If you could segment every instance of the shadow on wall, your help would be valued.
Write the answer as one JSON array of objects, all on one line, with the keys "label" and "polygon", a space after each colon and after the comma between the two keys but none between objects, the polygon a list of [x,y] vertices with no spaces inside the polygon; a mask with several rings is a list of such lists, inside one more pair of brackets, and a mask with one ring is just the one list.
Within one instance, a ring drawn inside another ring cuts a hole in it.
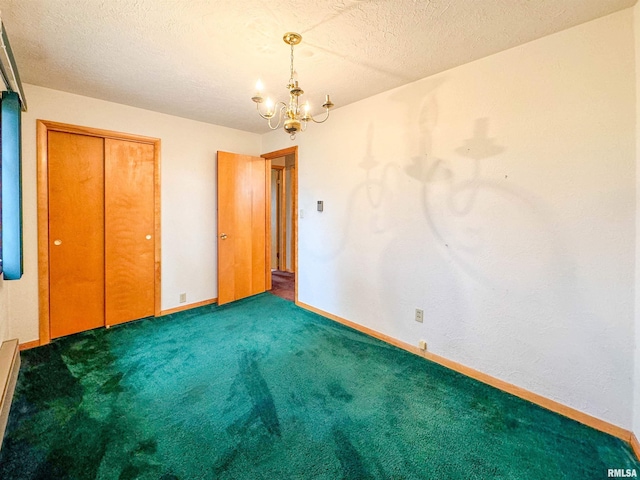
[{"label": "shadow on wall", "polygon": [[[331,236],[321,243],[310,247],[309,254],[320,260],[331,260],[343,254],[348,242],[352,248],[367,250],[370,239],[354,232],[365,232],[374,235],[388,235],[401,237],[400,252],[408,251],[441,256],[448,266],[453,262],[470,277],[487,286],[515,287],[510,271],[521,266],[523,274],[543,278],[574,271],[552,211],[543,199],[523,186],[527,179],[510,179],[510,170],[519,171],[502,156],[508,150],[498,139],[491,136],[491,122],[487,116],[469,120],[469,133],[461,132],[459,141],[439,123],[438,91],[447,79],[440,77],[423,84],[418,96],[414,86],[395,91],[389,99],[402,103],[405,112],[395,131],[389,131],[388,123],[382,135],[376,129],[376,122],[372,119],[365,128],[364,153],[358,167],[365,172],[363,180],[353,187],[344,206],[345,215],[342,228],[332,231]],[[389,148],[394,141],[398,146],[395,158],[385,158],[375,154],[377,142]],[[450,156],[438,157],[432,152],[446,149],[438,141],[453,145]],[[416,245],[408,245],[406,239],[414,235]],[[424,223],[415,215],[421,211]],[[521,286],[528,287],[532,283],[523,281]],[[428,226],[428,235],[421,226]]]},{"label": "shadow on wall", "polygon": [[[332,311],[386,333],[411,341],[428,327],[413,322],[413,308],[424,308],[434,348],[454,359],[480,358],[487,364],[502,365],[500,359],[530,358],[510,379],[518,384],[525,375],[535,373],[536,378],[521,383],[544,381],[548,390],[577,387],[552,385],[554,381],[578,378],[575,358],[596,341],[612,315],[608,306],[600,304],[606,296],[590,294],[598,278],[588,276],[591,271],[575,263],[581,248],[589,245],[576,236],[570,213],[584,202],[562,189],[563,183],[544,184],[546,179],[571,173],[560,157],[543,158],[531,141],[526,118],[470,115],[440,108],[458,108],[448,91],[439,103],[445,78],[441,76],[391,92],[393,121],[373,119],[360,127],[361,143],[349,146],[336,173],[350,179],[359,177],[342,206],[341,228],[326,229],[306,253],[325,260],[331,292],[325,293]],[[581,152],[569,139],[563,145],[562,156]],[[492,102],[509,102],[510,92],[494,93]],[[484,109],[470,111],[491,112],[488,103]],[[358,157],[357,166],[346,161]]]},{"label": "shadow on wall", "polygon": [[[420,102],[416,102],[415,89],[401,89],[393,94],[392,100],[404,103],[407,128],[400,146],[409,150],[401,158],[385,162],[376,160],[374,126],[370,123],[367,133],[366,153],[359,165],[365,171],[364,182],[369,192],[376,191],[378,196],[367,195],[373,211],[384,209],[383,198],[396,202],[391,211],[410,211],[393,226],[393,236],[380,254],[379,281],[385,292],[381,317],[385,323],[408,323],[415,328],[410,319],[416,306],[425,307],[425,317],[432,320],[430,328],[440,332],[442,345],[447,344],[454,349],[483,336],[482,328],[502,329],[507,337],[522,339],[522,354],[535,350],[535,345],[528,345],[527,329],[558,329],[557,321],[589,312],[581,312],[575,267],[553,210],[546,199],[528,189],[529,179],[518,177],[522,165],[514,164],[515,159],[503,157],[508,148],[498,139],[491,136],[491,122],[487,116],[469,120],[469,137],[455,141],[456,132],[439,123],[438,89],[444,82],[443,77],[425,85]],[[414,184],[408,192],[388,193],[390,173],[399,171],[403,175],[419,182],[417,192]],[[568,337],[585,335],[567,328],[570,333],[548,341],[557,358],[548,358],[543,363],[566,362],[567,358],[559,358],[560,346]],[[496,318],[489,323],[476,321],[486,314]],[[537,321],[521,329],[533,314]],[[446,158],[434,155],[444,151],[450,152]],[[457,318],[456,328],[451,329],[450,321]],[[418,298],[424,305],[413,305]],[[420,225],[420,211],[425,222]],[[399,311],[398,302],[406,312]]]},{"label": "shadow on wall", "polygon": [[[496,144],[495,139],[488,137],[489,118],[479,118],[475,120],[473,136],[465,140],[455,151],[462,159],[455,161],[462,169],[453,165],[454,161],[434,157],[430,152],[432,141],[429,120],[419,122],[421,137],[425,138],[424,155],[412,157],[409,165],[405,167],[405,173],[419,181],[422,186],[422,209],[430,229],[438,241],[450,251],[449,255],[470,273],[477,277],[482,275],[459,253],[464,252],[472,253],[482,247],[482,232],[474,227],[464,229],[464,235],[455,234],[451,229],[452,225],[467,216],[471,215],[478,200],[478,196],[483,189],[506,189],[502,185],[483,179],[481,169],[483,161],[503,153],[506,148]],[[424,117],[430,116],[425,112]]]},{"label": "shadow on wall", "polygon": [[[508,239],[496,239],[496,230],[502,230],[501,235],[506,236],[520,229],[530,229],[538,236],[536,240],[548,250],[545,255],[563,263],[567,259],[561,242],[553,241],[559,239],[552,213],[541,198],[524,188],[521,182],[509,182],[509,171],[513,165],[506,164],[504,158],[496,159],[508,150],[497,139],[490,136],[490,119],[486,116],[469,121],[472,131],[471,138],[461,139],[448,158],[440,158],[433,154],[439,138],[451,144],[451,132],[441,125],[439,135],[433,134],[439,122],[440,110],[436,94],[446,79],[441,77],[425,84],[421,102],[415,102],[415,90],[401,89],[392,96],[391,100],[405,104],[407,123],[414,126],[406,132],[404,143],[409,146],[408,161],[404,162],[403,173],[419,182],[421,207],[425,220],[439,247],[446,249],[445,256],[452,260],[470,276],[484,283],[501,283],[505,279],[487,273],[486,265],[478,264],[478,259],[488,261],[487,255],[511,255],[519,248]],[[366,182],[371,178],[373,150],[371,135],[362,167],[366,169]],[[443,151],[442,142],[437,150]]]},{"label": "shadow on wall", "polygon": [[[399,90],[391,99],[402,102],[408,127],[403,143],[410,151],[398,160],[403,163],[402,173],[418,182],[419,196],[402,193],[402,200],[419,202],[411,218],[399,221],[390,240],[380,254],[378,280],[384,291],[378,310],[379,321],[389,325],[401,325],[409,338],[424,332],[435,338],[432,347],[450,358],[482,358],[488,364],[500,365],[499,358],[528,359],[528,365],[514,371],[511,381],[524,384],[544,381],[547,390],[571,389],[579,399],[589,393],[579,375],[588,371],[615,377],[621,354],[608,340],[607,328],[614,320],[611,308],[603,303],[607,293],[592,295],[596,274],[576,262],[582,248],[589,248],[589,243],[575,237],[574,227],[567,213],[577,202],[572,197],[586,192],[562,192],[558,184],[547,187],[543,179],[571,173],[555,158],[539,158],[532,152],[522,159],[516,154],[506,155],[505,142],[491,136],[491,121],[487,116],[469,120],[470,137],[455,141],[456,131],[439,123],[439,105],[436,93],[441,83],[434,82],[418,103],[415,99],[415,90]],[[369,124],[366,153],[359,166],[365,170],[364,183],[375,187],[382,197],[369,201],[374,211],[383,208],[382,196],[388,187],[388,171],[397,169],[397,160],[376,161],[374,125]],[[521,151],[531,126],[524,124],[500,128],[512,139],[523,139],[514,149]],[[429,330],[412,321],[415,307],[424,308]],[[416,228],[420,209],[428,228]],[[598,364],[602,351],[608,350],[605,357],[613,360],[602,365]],[[530,165],[535,160],[539,173]],[[579,358],[583,370],[575,365]],[[403,208],[397,201],[394,210]],[[512,122],[526,121],[513,117]],[[386,331],[399,331],[397,326]]]}]

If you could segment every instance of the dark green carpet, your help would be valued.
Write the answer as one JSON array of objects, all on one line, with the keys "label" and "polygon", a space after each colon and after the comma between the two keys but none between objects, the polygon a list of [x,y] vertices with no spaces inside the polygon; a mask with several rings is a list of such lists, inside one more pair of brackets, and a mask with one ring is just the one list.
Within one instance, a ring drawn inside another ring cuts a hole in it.
[{"label": "dark green carpet", "polygon": [[204,307],[160,318],[80,334],[22,353],[23,363],[0,458],[1,479],[298,479],[606,479],[608,468],[640,468],[625,443],[308,312],[268,293],[222,307]]}]

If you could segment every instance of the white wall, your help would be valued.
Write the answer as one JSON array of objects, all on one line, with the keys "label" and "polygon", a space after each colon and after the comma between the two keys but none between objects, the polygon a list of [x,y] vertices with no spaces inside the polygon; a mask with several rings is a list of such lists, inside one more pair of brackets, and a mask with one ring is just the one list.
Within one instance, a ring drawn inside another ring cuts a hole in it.
[{"label": "white wall", "polygon": [[634,363],[635,367],[634,372],[634,395],[633,399],[634,411],[633,431],[638,439],[640,439],[640,234],[640,147],[640,2],[633,8],[634,14],[635,56],[636,118],[636,210],[636,259],[635,291],[636,295],[635,310],[635,350]]},{"label": "white wall", "polygon": [[9,329],[8,312],[8,297],[7,292],[8,290],[6,286],[7,282],[4,281],[4,279],[0,278],[0,344],[4,341],[9,339],[8,334]]},{"label": "white wall", "polygon": [[8,289],[9,319],[8,338],[18,337],[21,344],[38,338],[36,175],[36,119],[41,119],[161,138],[162,278],[162,310],[179,306],[179,293],[187,292],[187,304],[217,297],[216,222],[216,151],[221,150],[253,155],[260,154],[260,135],[253,134],[117,104],[29,85],[24,85],[29,109],[23,117],[23,177],[25,272],[22,280],[0,284],[0,301],[3,289]]},{"label": "white wall", "polygon": [[[424,338],[433,352],[628,429],[632,425],[635,220],[635,121],[633,11],[629,9],[335,110],[327,123],[313,126],[299,136],[299,208],[305,212],[299,223],[299,300],[416,346]],[[263,153],[292,145],[286,134],[279,130],[263,136]],[[424,308],[424,324],[414,322],[414,309]],[[315,212],[315,201],[324,199],[324,213]]]}]

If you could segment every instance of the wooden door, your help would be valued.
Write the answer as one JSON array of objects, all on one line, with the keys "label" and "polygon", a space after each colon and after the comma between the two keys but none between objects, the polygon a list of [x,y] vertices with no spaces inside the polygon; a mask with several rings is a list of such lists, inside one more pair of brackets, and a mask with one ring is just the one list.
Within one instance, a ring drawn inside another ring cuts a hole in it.
[{"label": "wooden door", "polygon": [[218,152],[218,190],[218,301],[219,305],[264,292],[268,288],[269,264],[270,254],[267,241],[270,185],[270,162],[262,158],[223,152]]},{"label": "wooden door", "polygon": [[154,315],[155,283],[154,172],[154,145],[125,140],[105,139],[105,266],[106,270],[105,283],[105,324],[109,326]]},{"label": "wooden door", "polygon": [[103,170],[104,140],[98,137],[50,131],[48,135],[49,241],[49,279],[50,291],[49,304],[51,337],[55,338],[102,326],[104,322],[104,225]]}]

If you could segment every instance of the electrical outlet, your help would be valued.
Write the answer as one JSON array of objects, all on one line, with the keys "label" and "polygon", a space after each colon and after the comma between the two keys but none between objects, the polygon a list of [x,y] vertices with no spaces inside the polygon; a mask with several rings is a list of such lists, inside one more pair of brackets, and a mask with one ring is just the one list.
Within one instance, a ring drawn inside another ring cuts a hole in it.
[{"label": "electrical outlet", "polygon": [[179,302],[181,303],[185,303],[186,301],[186,293],[180,293],[179,298]]},{"label": "electrical outlet", "polygon": [[415,321],[418,322],[423,323],[424,315],[424,311],[421,309],[416,308],[415,313]]},{"label": "electrical outlet", "polygon": [[424,340],[420,340],[419,343],[419,349],[425,351],[427,350],[427,342]]}]

